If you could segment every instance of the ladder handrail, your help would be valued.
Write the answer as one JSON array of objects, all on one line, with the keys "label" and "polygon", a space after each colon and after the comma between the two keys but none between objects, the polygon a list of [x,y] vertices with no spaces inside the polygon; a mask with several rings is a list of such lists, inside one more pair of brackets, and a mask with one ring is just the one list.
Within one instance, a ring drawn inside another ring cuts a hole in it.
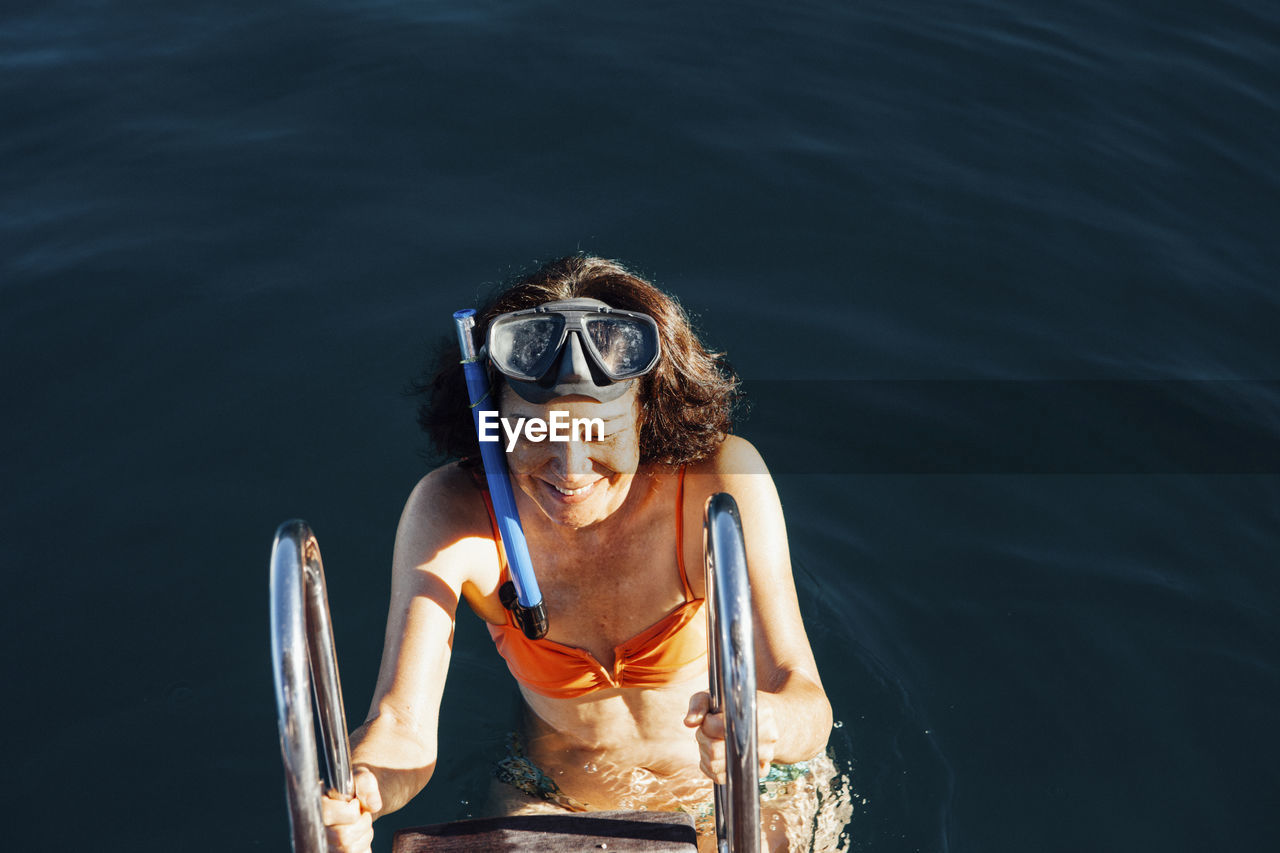
[{"label": "ladder handrail", "polygon": [[329,787],[348,797],[353,794],[349,745],[322,563],[316,538],[305,521],[293,520],[282,523],[276,532],[270,566],[271,647],[280,740],[285,772],[294,853],[323,853],[327,848],[320,808],[321,788],[312,703],[313,673],[315,677],[314,694],[320,717]]},{"label": "ladder handrail", "polygon": [[719,853],[760,853],[761,825],[758,785],[755,654],[751,594],[741,522],[735,500],[727,493],[717,493],[709,497],[704,508],[704,546],[708,616],[709,677],[713,713],[724,709],[726,732],[726,785],[715,785],[715,817]]}]

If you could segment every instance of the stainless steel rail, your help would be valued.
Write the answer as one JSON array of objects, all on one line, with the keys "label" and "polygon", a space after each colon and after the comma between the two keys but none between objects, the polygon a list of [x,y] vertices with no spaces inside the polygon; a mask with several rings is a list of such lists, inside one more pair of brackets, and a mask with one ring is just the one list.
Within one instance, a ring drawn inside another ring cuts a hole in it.
[{"label": "stainless steel rail", "polygon": [[322,563],[317,541],[305,521],[291,520],[279,526],[274,540],[270,568],[271,646],[281,748],[284,762],[294,853],[323,853],[327,848],[320,807],[322,793],[312,705],[312,679],[315,675],[315,699],[320,715],[329,787],[349,797],[353,791],[349,746]]},{"label": "stainless steel rail", "polygon": [[706,563],[706,595],[708,603],[708,646],[710,650],[710,690],[714,711],[724,710],[726,727],[726,786],[715,785],[716,838],[720,853],[759,853],[761,845],[757,753],[756,679],[752,606],[741,521],[735,500],[725,492],[711,495],[704,509],[704,551]]}]

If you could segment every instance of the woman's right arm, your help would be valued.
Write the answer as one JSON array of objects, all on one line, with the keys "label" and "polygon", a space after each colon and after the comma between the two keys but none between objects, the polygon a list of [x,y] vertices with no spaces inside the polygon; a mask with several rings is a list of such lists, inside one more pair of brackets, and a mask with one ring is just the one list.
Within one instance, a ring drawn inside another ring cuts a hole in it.
[{"label": "woman's right arm", "polygon": [[497,561],[492,541],[475,532],[480,504],[467,474],[451,464],[424,477],[407,500],[397,531],[393,563],[392,591],[379,676],[366,722],[352,734],[352,762],[362,827],[356,827],[351,804],[326,802],[326,822],[335,830],[351,827],[331,836],[336,849],[367,849],[367,842],[348,843],[363,838],[369,820],[403,807],[427,784],[436,766],[438,715],[450,658],[456,609],[465,585],[476,585],[478,569]]}]

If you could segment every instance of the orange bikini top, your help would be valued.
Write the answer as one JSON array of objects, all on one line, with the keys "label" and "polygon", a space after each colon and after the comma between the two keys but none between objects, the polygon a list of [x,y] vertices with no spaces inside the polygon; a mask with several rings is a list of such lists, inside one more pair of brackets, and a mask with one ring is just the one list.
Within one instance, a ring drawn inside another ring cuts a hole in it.
[{"label": "orange bikini top", "polygon": [[[505,625],[486,623],[497,649],[515,678],[532,691],[548,697],[572,698],[610,687],[651,688],[682,680],[691,676],[706,654],[706,629],[703,599],[695,599],[689,585],[683,558],[683,533],[682,514],[684,467],[680,471],[676,506],[677,560],[685,601],[656,623],[615,647],[613,668],[606,668],[587,650],[546,639],[529,640],[514,622],[513,614],[508,610]],[[501,565],[501,584],[508,580],[508,568],[488,491],[482,491]]]}]

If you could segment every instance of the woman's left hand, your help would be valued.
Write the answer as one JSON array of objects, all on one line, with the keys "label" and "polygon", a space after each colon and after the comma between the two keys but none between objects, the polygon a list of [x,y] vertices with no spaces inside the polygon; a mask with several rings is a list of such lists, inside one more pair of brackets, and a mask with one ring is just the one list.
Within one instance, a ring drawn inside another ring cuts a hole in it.
[{"label": "woman's left hand", "polygon": [[[711,702],[710,694],[704,691],[694,694],[691,698],[688,712],[683,722],[686,726],[697,729],[695,735],[700,751],[700,768],[716,784],[726,784],[725,722],[723,713],[709,713]],[[760,776],[766,774],[775,754],[778,740],[778,731],[773,703],[776,699],[773,695],[757,691],[757,727],[758,733],[757,752]]]}]

